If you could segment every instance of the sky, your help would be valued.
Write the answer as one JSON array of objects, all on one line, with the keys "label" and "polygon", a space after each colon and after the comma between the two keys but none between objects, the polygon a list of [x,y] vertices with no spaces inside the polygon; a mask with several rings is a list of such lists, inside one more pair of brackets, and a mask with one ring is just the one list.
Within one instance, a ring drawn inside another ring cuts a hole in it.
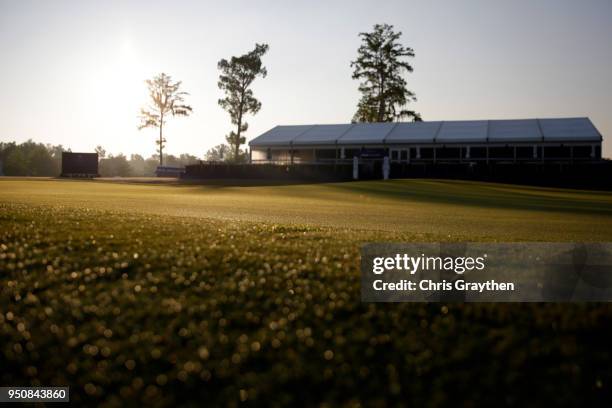
[{"label": "sky", "polygon": [[612,56],[612,1],[532,1],[230,1],[54,1],[0,0],[0,142],[32,140],[62,145],[75,151],[91,151],[100,144],[110,153],[152,155],[155,151],[156,129],[138,130],[138,112],[148,102],[145,80],[163,71],[181,82],[194,111],[190,118],[172,118],[164,129],[169,154],[189,153],[201,157],[209,148],[223,142],[232,127],[229,116],[217,103],[222,94],[218,87],[217,61],[250,51],[256,43],[269,43],[270,49],[263,59],[269,76],[257,79],[253,86],[254,95],[263,103],[259,114],[248,117],[247,141],[279,124],[349,123],[360,95],[350,65],[360,44],[358,33],[370,30],[375,23],[389,23],[402,32],[401,43],[414,49],[416,56],[410,60],[415,72],[406,75],[409,89],[415,92],[419,100],[410,106],[428,120],[495,119],[589,116],[604,138],[604,156],[612,157]]}]

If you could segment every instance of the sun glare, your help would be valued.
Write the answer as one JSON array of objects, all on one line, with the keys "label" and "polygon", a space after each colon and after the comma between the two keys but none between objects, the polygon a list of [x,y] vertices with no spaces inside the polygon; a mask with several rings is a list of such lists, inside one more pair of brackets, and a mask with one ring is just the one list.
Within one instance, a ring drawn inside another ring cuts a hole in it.
[{"label": "sun glare", "polygon": [[[112,142],[120,139],[124,141],[123,145],[130,145],[138,139],[126,136],[136,131],[138,111],[147,102],[147,92],[144,82],[150,75],[144,64],[130,41],[126,39],[114,52],[108,53],[107,58],[99,62],[92,70],[84,88],[84,93],[81,99],[87,101],[87,105],[93,108],[89,111],[91,116],[91,131],[103,133],[106,140],[102,142]],[[138,150],[136,145],[133,150]]]},{"label": "sun glare", "polygon": [[91,78],[91,92],[96,99],[99,105],[107,105],[129,107],[133,110],[142,102],[143,98],[144,87],[143,82],[146,77],[146,70],[131,46],[129,42],[125,42],[117,51],[114,55],[110,54],[107,59],[94,68],[94,72]]}]

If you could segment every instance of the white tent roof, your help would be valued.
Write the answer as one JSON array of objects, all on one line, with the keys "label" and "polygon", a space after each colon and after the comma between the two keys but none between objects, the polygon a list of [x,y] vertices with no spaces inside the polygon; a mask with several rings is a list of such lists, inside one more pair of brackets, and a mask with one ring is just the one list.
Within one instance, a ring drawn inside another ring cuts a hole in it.
[{"label": "white tent roof", "polygon": [[539,121],[542,133],[545,141],[566,141],[580,139],[597,140],[601,140],[601,136],[591,121],[587,118],[566,118],[562,119],[540,119]]},{"label": "white tent roof", "polygon": [[431,122],[422,122],[398,123],[387,136],[386,139],[388,143],[405,143],[406,139],[414,143],[432,143],[443,122],[435,121]]},{"label": "white tent roof", "polygon": [[489,122],[488,140],[492,142],[531,142],[542,141],[543,139],[539,124],[537,119],[521,119],[517,120],[497,120]]},{"label": "white tent roof", "polygon": [[476,142],[484,143],[487,141],[488,125],[488,121],[479,121],[444,121],[435,139],[435,142],[443,143]]},{"label": "white tent roof", "polygon": [[314,125],[293,139],[293,144],[301,144],[305,145],[310,144],[335,144],[338,139],[351,128],[351,124],[340,124],[338,125]]},{"label": "white tent roof", "polygon": [[385,122],[383,123],[365,123],[353,124],[349,130],[338,139],[338,144],[377,144],[384,143],[384,138],[392,129],[397,123]]},{"label": "white tent roof", "polygon": [[584,142],[601,141],[602,137],[589,118],[559,118],[553,119],[480,120],[470,121],[400,122],[315,125],[278,126],[253,139],[249,144],[253,147],[282,146],[386,144],[450,143],[525,142]]},{"label": "white tent roof", "polygon": [[297,125],[295,126],[277,126],[254,139],[248,144],[252,145],[289,145],[296,137],[314,127],[313,125]]}]

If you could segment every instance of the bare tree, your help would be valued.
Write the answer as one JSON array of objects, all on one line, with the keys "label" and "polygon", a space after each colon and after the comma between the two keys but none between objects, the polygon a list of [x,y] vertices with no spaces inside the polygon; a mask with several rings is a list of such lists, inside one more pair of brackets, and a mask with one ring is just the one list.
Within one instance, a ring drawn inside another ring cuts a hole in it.
[{"label": "bare tree", "polygon": [[97,145],[99,146],[96,146],[95,151],[98,155],[99,160],[100,159],[104,159],[106,156],[106,151],[101,145]]},{"label": "bare tree", "polygon": [[145,81],[149,90],[150,104],[145,108],[141,109],[139,130],[150,127],[159,128],[159,139],[157,141],[159,156],[159,164],[163,166],[163,150],[166,140],[163,136],[163,127],[166,121],[169,116],[188,116],[193,111],[191,106],[185,104],[184,97],[189,93],[180,91],[181,81],[173,82],[170,76],[163,72],[152,79]]}]

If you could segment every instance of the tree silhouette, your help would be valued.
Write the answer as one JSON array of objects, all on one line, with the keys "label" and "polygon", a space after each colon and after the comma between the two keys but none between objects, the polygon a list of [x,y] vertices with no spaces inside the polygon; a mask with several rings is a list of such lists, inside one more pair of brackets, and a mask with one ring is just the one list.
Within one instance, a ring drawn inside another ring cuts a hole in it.
[{"label": "tree silhouette", "polygon": [[405,71],[412,72],[413,68],[404,58],[415,56],[412,48],[402,46],[398,41],[402,33],[393,31],[393,26],[385,24],[375,24],[372,32],[358,34],[362,39],[362,44],[359,48],[357,59],[350,64],[354,69],[352,78],[361,80],[359,90],[362,95],[353,118],[354,122],[388,122],[406,118],[411,118],[416,121],[422,120],[419,114],[411,110],[403,109],[410,101],[416,101],[416,95],[407,89],[407,84],[402,75]]},{"label": "tree silhouette", "polygon": [[173,82],[170,76],[163,72],[152,79],[145,81],[148,88],[150,99],[150,103],[146,108],[141,108],[139,130],[150,127],[159,128],[159,140],[157,140],[159,156],[159,164],[163,166],[163,150],[166,140],[163,136],[163,127],[166,121],[169,116],[188,116],[192,111],[191,106],[184,104],[184,97],[189,93],[180,91],[181,81]]},{"label": "tree silhouette", "polygon": [[225,144],[220,144],[213,147],[208,150],[205,154],[205,160],[210,161],[223,161],[227,160],[230,155],[230,147]]},{"label": "tree silhouette", "polygon": [[236,131],[230,132],[226,139],[233,151],[235,160],[239,160],[240,154],[240,146],[247,140],[242,135],[248,128],[248,123],[244,121],[244,116],[249,113],[255,114],[261,109],[261,102],[254,97],[250,86],[258,76],[266,77],[267,71],[262,64],[261,58],[269,48],[267,44],[256,44],[254,50],[237,57],[233,57],[229,60],[221,59],[218,63],[218,68],[221,72],[218,83],[218,87],[225,92],[226,97],[218,100],[219,105],[230,114],[232,124],[236,125]]},{"label": "tree silhouette", "polygon": [[106,156],[106,151],[101,145],[97,145],[99,146],[96,146],[95,151],[98,155],[99,160],[100,159],[104,159]]}]

